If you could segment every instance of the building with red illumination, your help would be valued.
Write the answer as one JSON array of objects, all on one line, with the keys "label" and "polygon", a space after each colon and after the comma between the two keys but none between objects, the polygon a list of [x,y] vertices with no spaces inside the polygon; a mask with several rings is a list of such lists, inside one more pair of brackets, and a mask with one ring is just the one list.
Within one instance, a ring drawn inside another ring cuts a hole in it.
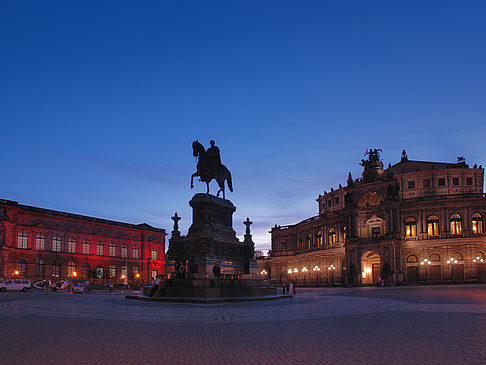
[{"label": "building with red illumination", "polygon": [[384,168],[377,149],[368,151],[368,160],[362,160],[363,172],[361,178],[353,180],[350,173],[346,184],[321,195],[317,198],[318,215],[293,225],[277,226],[271,229],[272,241],[271,259],[260,262],[261,272],[265,271],[275,281],[291,280],[301,284],[374,284],[383,280],[387,283],[425,283],[486,282],[486,237],[484,223],[486,212],[486,198],[483,191],[484,169],[480,166],[469,167],[461,156],[456,163],[446,163],[409,160],[404,150],[400,162]]},{"label": "building with red illumination", "polygon": [[95,285],[99,285],[112,280],[115,284],[127,283],[133,285],[147,284],[153,276],[164,272],[165,252],[165,230],[145,224],[131,224],[23,205],[14,201],[0,200],[0,277],[8,278],[17,276],[29,279],[33,282],[45,279],[57,281],[75,277],[88,279]]}]

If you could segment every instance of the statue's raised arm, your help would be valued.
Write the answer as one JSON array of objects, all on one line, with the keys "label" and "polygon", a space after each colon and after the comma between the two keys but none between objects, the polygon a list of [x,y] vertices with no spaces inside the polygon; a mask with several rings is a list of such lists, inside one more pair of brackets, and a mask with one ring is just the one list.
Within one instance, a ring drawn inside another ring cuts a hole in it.
[{"label": "statue's raised arm", "polygon": [[207,194],[209,194],[209,184],[214,179],[216,180],[220,188],[217,194],[218,197],[221,191],[223,194],[223,198],[225,198],[224,182],[227,181],[228,187],[231,192],[233,191],[231,176],[230,171],[221,163],[220,150],[215,144],[214,140],[210,140],[210,146],[206,152],[205,147],[197,140],[192,143],[193,156],[199,159],[196,166],[197,170],[191,177],[191,188],[194,188],[193,179],[195,176],[199,176],[201,181],[206,183],[207,187]]}]

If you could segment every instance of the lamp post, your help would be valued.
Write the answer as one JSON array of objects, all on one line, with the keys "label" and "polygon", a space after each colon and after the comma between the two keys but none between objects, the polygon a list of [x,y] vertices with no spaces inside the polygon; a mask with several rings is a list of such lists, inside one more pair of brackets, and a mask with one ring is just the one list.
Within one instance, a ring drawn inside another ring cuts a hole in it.
[{"label": "lamp post", "polygon": [[333,284],[333,273],[335,269],[336,271],[336,267],[332,264],[328,267],[329,274],[330,272],[331,281],[330,285],[332,288]]},{"label": "lamp post", "polygon": [[319,282],[318,279],[318,274],[320,270],[319,266],[315,265],[315,267],[313,269],[314,273],[315,271],[316,279],[316,284],[317,286]]},{"label": "lamp post", "polygon": [[454,275],[454,264],[458,264],[456,263],[459,262],[452,257],[446,262],[449,264],[451,264],[451,283],[454,283],[455,280]]},{"label": "lamp post", "polygon": [[480,263],[483,263],[484,261],[484,259],[479,257],[478,255],[474,260],[473,258],[473,262],[477,263],[477,277],[478,283],[480,280]]},{"label": "lamp post", "polygon": [[427,281],[427,276],[428,272],[427,270],[427,266],[431,264],[431,261],[427,259],[425,259],[421,262],[422,263],[420,264],[425,266],[425,278],[424,283],[428,282]]},{"label": "lamp post", "polygon": [[306,277],[308,270],[305,266],[301,269],[301,271],[303,275],[303,282],[305,286],[306,283]]}]

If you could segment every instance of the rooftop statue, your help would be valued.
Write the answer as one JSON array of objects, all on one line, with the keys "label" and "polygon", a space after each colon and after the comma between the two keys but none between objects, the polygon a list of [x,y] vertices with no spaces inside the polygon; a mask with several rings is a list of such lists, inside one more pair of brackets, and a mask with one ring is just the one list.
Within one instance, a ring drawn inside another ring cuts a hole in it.
[{"label": "rooftop statue", "polygon": [[220,150],[215,144],[213,140],[209,141],[211,146],[206,151],[203,145],[196,140],[192,144],[193,156],[199,159],[196,166],[197,170],[191,177],[191,189],[194,188],[193,181],[194,177],[199,176],[201,181],[206,183],[207,187],[207,194],[209,194],[209,183],[214,179],[218,184],[220,189],[217,193],[217,197],[222,192],[224,200],[225,196],[224,182],[227,181],[228,188],[231,192],[233,191],[231,175],[230,171],[221,163]]}]

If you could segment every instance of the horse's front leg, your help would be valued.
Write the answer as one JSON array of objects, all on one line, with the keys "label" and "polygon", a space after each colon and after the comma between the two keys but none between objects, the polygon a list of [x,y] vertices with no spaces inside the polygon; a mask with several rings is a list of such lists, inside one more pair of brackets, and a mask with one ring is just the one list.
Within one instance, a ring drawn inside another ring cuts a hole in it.
[{"label": "horse's front leg", "polygon": [[207,194],[209,194],[209,182],[206,182],[207,186]]},{"label": "horse's front leg", "polygon": [[194,188],[193,182],[193,178],[196,176],[199,176],[196,171],[195,173],[191,175],[191,189]]}]

